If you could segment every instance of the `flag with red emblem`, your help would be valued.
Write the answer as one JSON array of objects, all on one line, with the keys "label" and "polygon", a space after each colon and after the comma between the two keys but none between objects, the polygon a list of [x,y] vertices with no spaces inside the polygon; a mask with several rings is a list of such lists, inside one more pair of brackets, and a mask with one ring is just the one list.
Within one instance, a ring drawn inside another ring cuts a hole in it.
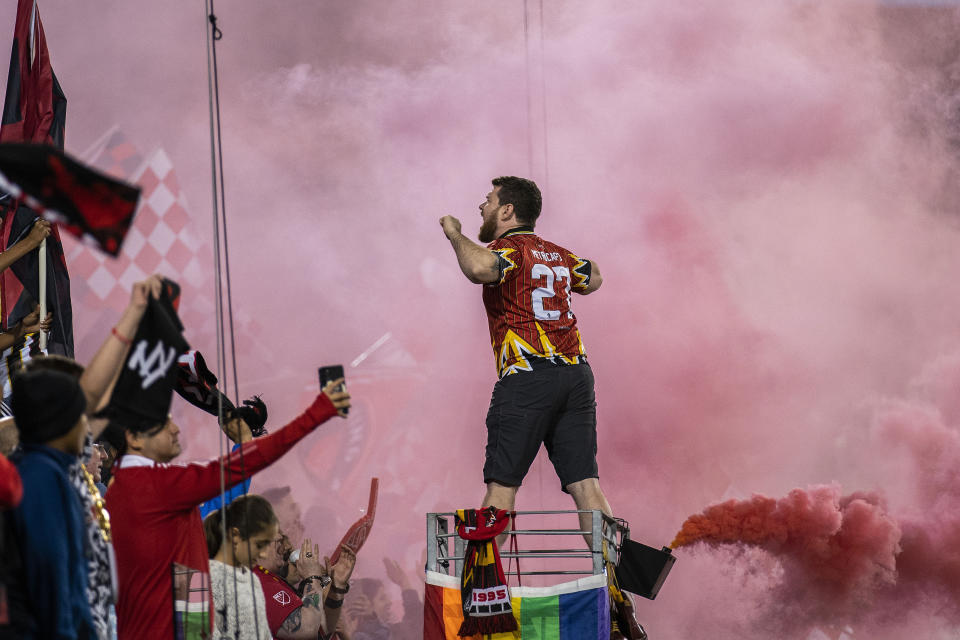
[{"label": "flag with red emblem", "polygon": [[[66,99],[52,69],[36,0],[18,0],[11,59],[0,127],[0,142],[50,144],[62,149],[64,142]],[[54,317],[49,351],[73,357],[73,350],[70,284],[58,231],[54,228],[47,240],[47,304]],[[39,276],[35,270],[26,283],[11,268],[0,272],[0,328],[12,327],[39,302]],[[0,193],[0,215],[4,216],[0,236],[0,250],[7,250],[28,232],[37,217],[12,192]],[[24,344],[17,344],[3,354],[3,364],[9,366],[10,355],[24,352]],[[9,378],[9,370],[1,370],[0,378]],[[38,264],[34,253],[34,265]]]}]

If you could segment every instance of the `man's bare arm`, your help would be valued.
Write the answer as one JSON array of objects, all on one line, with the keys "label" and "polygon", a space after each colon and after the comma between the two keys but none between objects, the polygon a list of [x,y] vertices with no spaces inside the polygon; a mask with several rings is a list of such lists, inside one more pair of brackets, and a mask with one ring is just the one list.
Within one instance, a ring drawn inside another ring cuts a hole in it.
[{"label": "man's bare arm", "polygon": [[477,284],[496,282],[500,278],[497,256],[494,252],[472,241],[461,233],[461,222],[453,216],[445,216],[439,220],[442,227],[456,254],[461,270],[470,281]]},{"label": "man's bare arm", "polygon": [[[130,303],[119,321],[96,353],[80,378],[80,385],[87,398],[87,413],[92,414],[100,408],[101,400],[105,399],[116,380],[130,347],[130,343],[135,335],[147,305],[148,296],[158,297],[161,291],[161,276],[155,275],[144,281],[134,284]],[[91,434],[95,440],[98,435],[98,431]],[[105,423],[99,426],[100,432],[106,426]]]},{"label": "man's bare arm", "polygon": [[347,546],[343,544],[337,563],[330,568],[331,583],[329,584],[323,606],[328,632],[336,629],[340,620],[344,597],[349,588],[349,580],[353,572],[356,561],[356,554]]},{"label": "man's bare arm", "polygon": [[0,271],[10,267],[15,262],[31,251],[37,248],[46,237],[48,237],[51,231],[51,225],[49,221],[42,219],[38,219],[34,224],[28,235],[0,254]]},{"label": "man's bare arm", "polygon": [[319,633],[329,626],[321,601],[323,597],[321,581],[316,577],[326,574],[325,566],[320,562],[319,546],[312,543],[311,538],[305,538],[301,545],[300,559],[296,565],[297,570],[304,572],[306,581],[303,586],[302,605],[287,617],[277,634],[278,638],[285,638],[295,639],[308,638],[314,640],[318,637]]},{"label": "man's bare arm", "polygon": [[0,350],[4,350],[14,345],[26,335],[30,333],[35,333],[41,330],[49,331],[52,321],[52,313],[48,313],[46,318],[41,322],[39,316],[39,305],[36,305],[34,310],[8,331],[0,333]]},{"label": "man's bare arm", "polygon": [[323,627],[323,614],[321,609],[308,605],[308,599],[312,600],[305,593],[303,606],[296,609],[285,619],[277,633],[277,638],[285,640],[316,640],[320,631]]}]

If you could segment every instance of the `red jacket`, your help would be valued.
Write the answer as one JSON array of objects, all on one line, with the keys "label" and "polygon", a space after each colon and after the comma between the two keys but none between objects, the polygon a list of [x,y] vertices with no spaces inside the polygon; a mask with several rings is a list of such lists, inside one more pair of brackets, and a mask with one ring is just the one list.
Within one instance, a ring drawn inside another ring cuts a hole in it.
[{"label": "red jacket", "polygon": [[[223,473],[234,480],[253,475],[279,458],[297,442],[337,413],[327,396],[320,394],[311,406],[291,423],[269,435],[249,442],[227,456],[203,463],[177,464],[161,464],[140,456],[127,454],[121,458],[105,498],[111,519],[119,582],[119,595],[117,604],[118,634],[119,640],[174,639],[174,613],[172,567],[175,563],[200,572],[209,590],[208,554],[198,505],[220,494],[221,459],[225,468]],[[205,598],[190,598],[194,604],[190,609],[206,609],[204,624],[211,628],[211,593]],[[200,583],[201,577],[193,577],[192,586]],[[193,625],[200,624],[190,616]]]},{"label": "red jacket", "polygon": [[12,508],[17,506],[21,500],[23,491],[22,486],[21,479],[14,465],[4,456],[0,453],[0,509]]}]

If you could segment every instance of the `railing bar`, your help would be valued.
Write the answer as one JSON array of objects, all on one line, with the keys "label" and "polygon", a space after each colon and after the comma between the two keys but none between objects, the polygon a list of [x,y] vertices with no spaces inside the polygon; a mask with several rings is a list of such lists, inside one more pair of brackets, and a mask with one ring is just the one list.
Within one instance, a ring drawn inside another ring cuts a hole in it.
[{"label": "railing bar", "polygon": [[[572,536],[577,535],[587,535],[591,533],[590,531],[568,530],[517,530],[508,532],[508,534],[527,535],[568,535]],[[447,534],[438,534],[433,537],[440,538],[448,538],[457,537],[458,533],[449,533]]]},{"label": "railing bar", "polygon": [[[518,516],[530,514],[534,515],[553,514],[590,513],[594,510],[546,510],[544,511],[517,511],[516,513]],[[427,515],[455,517],[455,512],[437,512],[435,513],[428,513]],[[604,518],[612,521],[615,520],[605,514],[601,514]]]},{"label": "railing bar", "polygon": [[563,571],[527,571],[516,573],[518,572],[505,572],[505,575],[595,575],[588,571],[575,571],[565,570]]},{"label": "railing bar", "polygon": [[[577,558],[588,559],[593,557],[593,554],[575,554],[553,555],[542,555],[538,554],[534,555],[526,555],[522,553],[518,554],[505,554],[501,554],[501,558],[521,558],[538,559],[561,558]],[[438,556],[437,561],[448,561],[450,560],[461,561],[465,560],[465,556]]]},{"label": "railing bar", "polygon": [[[522,549],[517,551],[521,555],[536,555],[560,553],[569,553],[580,554],[580,557],[591,557],[596,553],[585,549],[557,549],[553,550],[541,549],[529,549],[531,550]],[[507,557],[507,553],[502,553],[500,556]]]},{"label": "railing bar", "polygon": [[[592,560],[594,576],[604,573],[603,555],[599,548],[601,539],[611,549],[614,558],[618,558],[623,542],[629,534],[629,524],[625,521],[609,517],[598,510],[539,510],[514,512],[518,517],[528,515],[547,515],[543,521],[547,525],[551,516],[556,515],[591,513],[589,531],[577,529],[546,528],[515,530],[507,533],[528,536],[575,536],[592,537],[593,545],[588,550],[578,546],[565,549],[528,549],[513,553],[502,553],[503,559],[523,558],[527,560],[542,560],[541,566],[551,566],[553,559],[570,559],[576,562],[558,564],[583,566],[585,560]],[[433,552],[433,569],[456,576],[461,574],[465,559],[467,542],[448,529],[455,518],[455,512],[428,513],[428,544]],[[592,575],[588,570],[559,570],[521,571],[507,572],[507,576]],[[450,538],[454,538],[454,549],[448,547]],[[430,527],[430,520],[437,523]]]},{"label": "railing bar", "polygon": [[584,558],[582,559],[592,558],[592,554],[563,554],[559,553],[543,554],[525,554],[522,552],[518,554],[512,554],[506,553],[501,555],[502,558],[527,558],[527,557],[539,559],[558,558]]},{"label": "railing bar", "polygon": [[536,529],[532,530],[515,530],[508,533],[514,533],[520,535],[583,535],[590,534],[590,531],[572,530],[544,529],[539,530]]}]

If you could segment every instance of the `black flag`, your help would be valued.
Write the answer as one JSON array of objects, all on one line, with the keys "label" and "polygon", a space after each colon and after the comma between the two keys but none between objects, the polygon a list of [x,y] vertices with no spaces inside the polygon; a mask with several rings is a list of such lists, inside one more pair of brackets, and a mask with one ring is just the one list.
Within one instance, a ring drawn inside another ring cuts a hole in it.
[{"label": "black flag", "polygon": [[177,383],[178,372],[177,361],[179,356],[190,348],[182,333],[183,327],[176,313],[180,286],[169,280],[163,280],[163,295],[158,299],[150,298],[111,398],[108,410],[111,417],[127,427],[140,431],[152,428],[165,422],[170,408],[173,390]]}]

